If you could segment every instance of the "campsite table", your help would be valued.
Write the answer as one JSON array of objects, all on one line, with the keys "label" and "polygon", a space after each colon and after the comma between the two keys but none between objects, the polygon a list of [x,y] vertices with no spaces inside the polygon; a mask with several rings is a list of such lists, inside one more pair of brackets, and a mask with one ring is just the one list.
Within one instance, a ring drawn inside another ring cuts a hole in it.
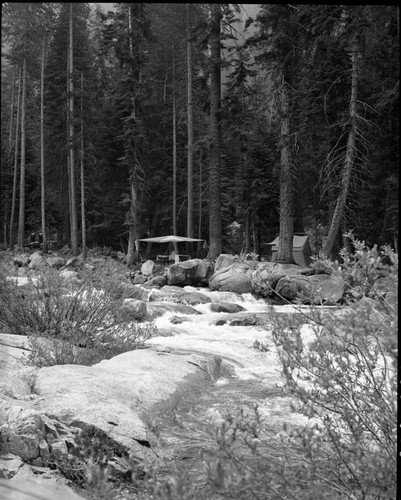
[{"label": "campsite table", "polygon": [[191,258],[191,256],[186,254],[177,254],[176,258],[177,256],[178,258],[178,262],[180,261],[184,261],[192,259]]},{"label": "campsite table", "polygon": [[168,262],[170,258],[170,256],[168,255],[157,255],[156,261],[157,260],[159,262],[168,263]]}]

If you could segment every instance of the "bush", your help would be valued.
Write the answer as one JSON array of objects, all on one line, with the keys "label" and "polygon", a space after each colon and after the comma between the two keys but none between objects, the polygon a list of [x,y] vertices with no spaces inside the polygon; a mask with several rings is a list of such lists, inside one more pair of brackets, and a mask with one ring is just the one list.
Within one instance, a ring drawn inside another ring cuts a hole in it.
[{"label": "bush", "polygon": [[126,351],[142,347],[147,339],[151,337],[155,330],[154,324],[140,324],[132,321],[122,306],[123,294],[121,279],[105,275],[105,268],[82,273],[82,279],[79,284],[72,284],[60,277],[58,271],[51,269],[43,269],[40,275],[28,278],[27,286],[18,287],[15,279],[9,279],[4,272],[0,274],[0,325],[9,333],[29,336],[31,352],[26,361],[39,367],[57,364],[90,364]]},{"label": "bush", "polygon": [[[396,472],[396,380],[398,351],[397,346],[397,311],[394,302],[398,288],[398,266],[396,256],[390,252],[392,266],[384,266],[376,248],[368,251],[357,242],[356,253],[346,258],[343,272],[350,282],[350,297],[376,297],[355,302],[341,313],[323,313],[315,310],[309,324],[309,342],[305,335],[304,320],[294,317],[291,322],[279,316],[275,318],[273,337],[278,349],[288,387],[300,403],[297,409],[312,419],[313,425],[293,432],[290,437],[291,446],[303,454],[305,462],[312,473],[311,481],[324,481],[330,491],[339,498],[366,499],[395,498]],[[378,277],[386,277],[387,292],[379,294],[375,287]],[[393,300],[386,300],[390,294]]]}]

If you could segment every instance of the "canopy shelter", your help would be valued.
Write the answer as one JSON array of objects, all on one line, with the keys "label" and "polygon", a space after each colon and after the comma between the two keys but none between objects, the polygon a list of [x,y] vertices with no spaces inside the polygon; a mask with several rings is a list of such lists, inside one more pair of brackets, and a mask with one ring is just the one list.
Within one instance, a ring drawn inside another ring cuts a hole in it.
[{"label": "canopy shelter", "polygon": [[[198,242],[205,241],[204,239],[200,239],[180,236],[172,235],[167,235],[165,236],[146,238],[139,239],[139,241],[150,243],[166,243],[173,244],[171,243],[192,242]],[[174,250],[168,255],[157,255],[157,260],[163,262],[177,262],[191,258],[191,256],[184,254],[179,253]]]},{"label": "canopy shelter", "polygon": [[143,238],[138,241],[142,241],[154,243],[159,243],[190,242],[195,242],[204,241],[203,239],[199,239],[180,236],[170,235],[166,235],[168,236],[153,237],[149,238]]},{"label": "canopy shelter", "polygon": [[[293,235],[293,256],[295,263],[301,266],[308,266],[311,261],[311,251],[309,243],[309,235]],[[267,245],[272,245],[272,256],[271,261],[276,262],[278,249],[279,237],[277,237]]]}]

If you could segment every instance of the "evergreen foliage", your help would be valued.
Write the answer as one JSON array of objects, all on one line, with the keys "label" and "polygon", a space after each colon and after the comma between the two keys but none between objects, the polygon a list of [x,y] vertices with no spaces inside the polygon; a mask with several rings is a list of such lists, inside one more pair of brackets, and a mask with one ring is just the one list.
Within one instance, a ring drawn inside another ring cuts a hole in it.
[{"label": "evergreen foliage", "polygon": [[[254,19],[245,20],[240,5],[221,8],[222,85],[220,175],[223,188],[220,194],[223,252],[230,249],[227,227],[239,223],[243,251],[263,254],[263,244],[273,239],[279,231],[280,155],[281,146],[280,75],[285,78],[288,95],[290,132],[288,142],[293,188],[293,231],[314,233],[319,247],[323,242],[318,227],[327,235],[339,191],[348,131],[351,80],[350,47],[357,36],[359,54],[356,153],[340,234],[352,229],[355,235],[373,244],[398,246],[399,73],[399,39],[396,6],[263,5]],[[74,9],[74,98],[80,103],[80,76],[84,79],[83,105],[85,190],[88,242],[127,250],[132,202],[135,206],[137,237],[170,233],[172,229],[173,156],[172,103],[174,91],[177,114],[177,232],[185,235],[187,214],[187,169],[186,6],[181,4],[118,4],[110,13],[81,2]],[[35,4],[7,3],[3,5],[2,31],[2,87],[1,238],[7,246],[9,241],[16,138],[17,92],[23,56],[27,61],[26,118],[26,169],[25,232],[40,231],[40,164],[39,131],[41,42],[44,29],[47,33],[45,80],[45,136],[46,222],[50,238],[61,244],[69,242],[69,205],[67,185],[67,95],[68,4]],[[194,137],[193,199],[194,233],[210,242],[209,166],[212,159],[210,125],[210,34],[207,4],[192,4],[190,9],[193,85]],[[76,157],[79,153],[80,113],[77,106],[75,115]],[[175,60],[176,80],[173,88],[173,51]],[[135,185],[137,195],[134,203],[131,188]]]}]

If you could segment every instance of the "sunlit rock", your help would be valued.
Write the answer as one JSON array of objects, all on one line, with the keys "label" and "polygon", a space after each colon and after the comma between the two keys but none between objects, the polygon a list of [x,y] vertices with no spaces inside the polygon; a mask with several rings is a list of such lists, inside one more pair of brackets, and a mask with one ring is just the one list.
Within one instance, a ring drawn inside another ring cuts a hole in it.
[{"label": "sunlit rock", "polygon": [[209,286],[211,290],[228,291],[238,293],[247,293],[252,291],[251,280],[252,273],[255,266],[252,261],[247,262],[240,262],[232,264],[227,267],[222,268],[213,274],[209,282]]},{"label": "sunlit rock", "polygon": [[190,285],[196,285],[207,286],[210,277],[213,271],[213,266],[209,261],[200,259],[193,259],[186,261],[177,263],[170,266],[167,274],[168,284],[181,286]]}]

